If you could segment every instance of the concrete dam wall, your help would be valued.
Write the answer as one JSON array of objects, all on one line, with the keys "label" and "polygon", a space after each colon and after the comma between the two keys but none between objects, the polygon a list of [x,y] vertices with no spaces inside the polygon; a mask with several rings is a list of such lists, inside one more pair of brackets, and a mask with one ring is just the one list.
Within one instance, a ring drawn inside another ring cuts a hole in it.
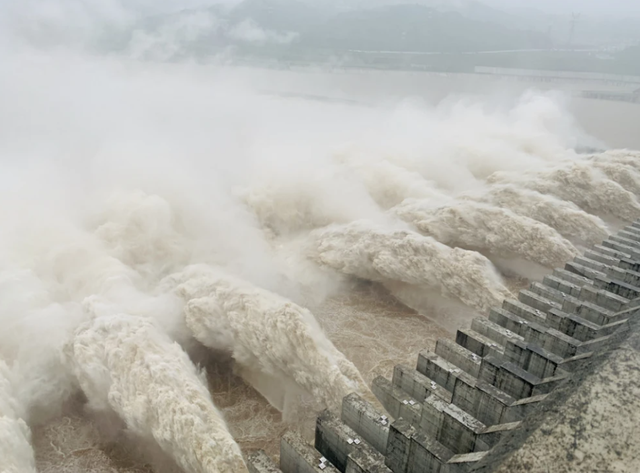
[{"label": "concrete dam wall", "polygon": [[458,330],[455,340],[439,339],[434,352],[422,351],[415,366],[396,365],[392,379],[376,377],[371,389],[387,412],[383,412],[356,394],[345,396],[340,413],[326,410],[317,417],[314,446],[308,444],[297,434],[289,432],[282,438],[279,467],[261,450],[248,455],[249,470],[255,473],[307,473],[323,471],[349,473],[434,473],[551,471],[636,471],[639,439],[633,432],[640,405],[637,391],[640,356],[640,220],[617,233],[519,293],[518,299],[506,299],[501,306],[491,309],[488,316],[474,319],[470,328]]}]

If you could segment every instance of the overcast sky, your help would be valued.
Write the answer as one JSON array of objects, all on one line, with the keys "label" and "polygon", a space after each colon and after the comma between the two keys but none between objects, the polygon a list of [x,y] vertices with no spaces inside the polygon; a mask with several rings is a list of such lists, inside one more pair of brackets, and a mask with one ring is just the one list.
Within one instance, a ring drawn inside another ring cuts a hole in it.
[{"label": "overcast sky", "polygon": [[565,13],[578,12],[590,15],[596,15],[609,14],[613,16],[627,16],[632,15],[640,17],[640,0],[479,0],[493,6],[506,8],[521,7],[529,7],[552,13]]},{"label": "overcast sky", "polygon": [[[483,3],[504,9],[519,7],[529,7],[544,11],[551,13],[559,13],[563,14],[575,12],[579,12],[590,15],[597,15],[608,14],[619,17],[632,15],[640,17],[640,0],[476,0]],[[242,0],[187,0],[188,3],[238,3]],[[172,2],[169,0],[160,0],[161,3],[169,4],[173,3],[176,4],[186,0],[176,0]],[[421,0],[406,0],[406,3],[421,3]],[[454,2],[461,0],[432,0],[445,2],[449,1]],[[319,4],[327,0],[314,0]],[[328,0],[334,4],[336,0]],[[393,1],[397,4],[397,0]]]}]

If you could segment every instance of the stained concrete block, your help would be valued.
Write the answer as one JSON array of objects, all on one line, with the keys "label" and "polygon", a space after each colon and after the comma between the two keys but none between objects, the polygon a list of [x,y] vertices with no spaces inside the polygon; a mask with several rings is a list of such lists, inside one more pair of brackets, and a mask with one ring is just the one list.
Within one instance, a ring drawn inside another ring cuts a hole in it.
[{"label": "stained concrete block", "polygon": [[368,402],[353,392],[343,399],[341,415],[341,420],[376,449],[376,450],[385,455],[388,441],[390,420],[384,418],[383,414],[379,412]]},{"label": "stained concrete block", "polygon": [[[502,418],[513,403],[514,399],[488,383],[466,376],[458,376],[456,380],[451,403],[473,416],[485,425],[493,425],[502,422]],[[513,414],[510,418],[514,417],[518,420],[517,414]]]},{"label": "stained concrete block", "polygon": [[625,270],[637,272],[640,272],[640,261],[637,260],[633,258],[630,258],[626,259],[622,258],[621,260],[620,267],[621,268]]},{"label": "stained concrete block", "polygon": [[527,290],[521,290],[518,296],[519,301],[527,305],[532,308],[541,312],[546,319],[546,313],[550,310],[554,308],[562,308],[561,304],[554,301],[550,300],[531,291]]},{"label": "stained concrete block", "polygon": [[530,353],[528,363],[524,368],[529,372],[542,379],[550,378],[559,374],[560,374],[559,366],[563,363],[564,358],[552,353],[537,345],[533,344],[528,344],[527,349]]},{"label": "stained concrete block", "polygon": [[543,378],[554,376],[559,365],[564,359],[545,350],[536,344],[529,344],[519,340],[515,340],[508,343],[505,349],[505,359],[511,362],[535,376],[542,379]]},{"label": "stained concrete block", "polygon": [[619,260],[631,258],[631,255],[622,251],[617,250],[607,247],[603,245],[594,245],[593,250],[598,252],[607,256],[613,257]]},{"label": "stained concrete block", "polygon": [[572,357],[587,350],[583,350],[583,342],[568,335],[554,328],[549,328],[543,342],[538,344],[543,348],[548,351],[557,355],[563,359]]},{"label": "stained concrete block", "polygon": [[329,463],[323,463],[326,465],[324,469],[320,468],[322,454],[309,445],[301,438],[299,434],[289,431],[282,437],[280,447],[280,468],[283,473],[318,473],[323,471],[326,473],[337,473],[340,471]]},{"label": "stained concrete block", "polygon": [[392,417],[396,419],[402,418],[407,420],[413,425],[418,425],[422,414],[420,402],[412,397],[403,390],[393,384],[384,377],[380,376],[373,380],[371,388],[373,393]]},{"label": "stained concrete block", "polygon": [[456,335],[456,343],[473,353],[480,358],[491,355],[498,356],[502,355],[504,351],[504,347],[499,345],[494,341],[472,329],[459,329]]},{"label": "stained concrete block", "polygon": [[472,320],[471,328],[475,331],[483,335],[504,348],[508,341],[517,340],[523,340],[523,337],[514,332],[503,327],[488,319],[480,317],[482,318],[476,318]]},{"label": "stained concrete block", "polygon": [[564,269],[568,272],[575,274],[579,276],[587,278],[591,280],[595,279],[597,277],[606,277],[606,272],[598,271],[580,264],[573,261],[566,264]]},{"label": "stained concrete block", "polygon": [[[554,328],[547,328],[538,324],[532,323],[502,309],[491,309],[489,316],[490,321],[511,330],[519,335],[520,339],[532,344],[536,344],[549,351],[563,358],[573,357],[578,352],[578,348],[582,342]],[[561,327],[563,320],[568,315],[553,308],[547,315],[547,320],[550,326]],[[597,330],[598,327],[594,324],[587,322]]]},{"label": "stained concrete block", "polygon": [[368,452],[361,450],[356,450],[349,455],[346,466],[345,473],[393,473],[384,463],[385,459],[383,457],[379,459],[368,454]]},{"label": "stained concrete block", "polygon": [[411,442],[411,449],[408,473],[441,473],[443,464],[445,464],[454,456],[452,452],[434,438],[419,431],[413,435]]},{"label": "stained concrete block", "polygon": [[569,314],[575,314],[598,325],[605,325],[614,321],[614,312],[599,306],[595,304],[570,297],[567,297],[564,302],[561,308],[562,311]]},{"label": "stained concrete block", "polygon": [[591,250],[586,250],[583,254],[584,257],[590,260],[594,261],[610,266],[617,268],[620,263],[620,259],[616,257],[609,254],[606,254],[595,249]]},{"label": "stained concrete block", "polygon": [[532,282],[528,290],[547,300],[555,302],[561,305],[567,297],[571,297],[571,294],[557,290],[545,285],[538,282]]},{"label": "stained concrete block", "polygon": [[[461,370],[457,372],[450,372],[451,365],[446,363],[437,355],[425,351],[422,355],[422,368],[436,376],[451,386],[452,394],[451,403],[468,413],[487,425],[494,424],[500,422],[508,409],[515,400],[504,392],[493,386],[476,378]],[[511,413],[509,419],[519,420],[518,413]]]},{"label": "stained concrete block", "polygon": [[[629,259],[621,259],[622,262],[628,263],[631,267],[627,268],[636,271],[640,270],[640,252],[637,248],[626,245],[619,242],[609,239],[602,242],[602,246],[606,247],[611,249],[620,251],[629,255]],[[626,268],[622,265],[619,266],[624,269]]]},{"label": "stained concrete block", "polygon": [[481,380],[493,385],[516,399],[521,399],[534,396],[538,394],[545,394],[549,392],[568,376],[562,375],[541,379],[534,375],[519,367],[515,363],[492,357],[487,357],[483,359],[480,377]]},{"label": "stained concrete block", "polygon": [[425,350],[421,352],[418,357],[417,371],[431,379],[448,391],[453,392],[457,376],[467,376],[473,378],[456,366],[434,353]]},{"label": "stained concrete block", "polygon": [[637,228],[632,225],[629,225],[624,227],[624,231],[625,231],[632,234],[638,236],[636,237],[640,237],[640,228]]},{"label": "stained concrete block", "polygon": [[463,370],[474,377],[478,376],[480,368],[480,359],[478,355],[468,350],[450,339],[440,338],[436,344],[435,353]]},{"label": "stained concrete block", "polygon": [[504,309],[491,309],[489,315],[489,320],[513,332],[530,342],[535,343],[542,343],[545,334],[548,329],[539,323],[530,321],[512,313]]},{"label": "stained concrete block", "polygon": [[271,458],[262,450],[258,450],[248,454],[246,460],[247,466],[250,473],[281,473],[281,471],[275,464]]},{"label": "stained concrete block", "polygon": [[542,380],[511,362],[500,360],[493,360],[486,357],[483,361],[483,368],[481,376],[482,379],[515,398],[519,399],[532,396],[534,387]]},{"label": "stained concrete block", "polygon": [[504,299],[502,308],[507,311],[524,319],[533,322],[543,325],[547,315],[542,311],[534,308],[518,300],[512,299]]},{"label": "stained concrete block", "polygon": [[478,398],[478,403],[475,412],[469,412],[480,421],[488,426],[508,422],[516,421],[521,419],[523,411],[517,406],[514,407],[516,400],[505,392],[486,382],[478,380],[476,386],[479,393]]},{"label": "stained concrete block", "polygon": [[[376,464],[384,465],[384,457],[365,441],[358,436],[356,432],[346,425],[335,415],[326,409],[317,417],[315,439],[315,448],[337,468],[341,471],[354,470],[368,471],[369,467]],[[348,467],[351,458],[352,466]]]},{"label": "stained concrete block", "polygon": [[414,369],[405,365],[398,365],[394,367],[392,383],[407,393],[415,399],[421,402],[428,396],[433,394],[441,398],[447,402],[451,402],[452,397],[452,393],[447,390],[426,376]]},{"label": "stained concrete block", "polygon": [[634,240],[626,238],[618,233],[619,234],[609,236],[608,240],[628,246],[632,248],[640,249],[640,243]]},{"label": "stained concrete block", "polygon": [[618,231],[617,235],[628,240],[636,242],[638,244],[640,244],[640,234],[635,233],[635,231],[628,231],[625,229]]},{"label": "stained concrete block", "polygon": [[[621,282],[612,279],[606,278],[601,279],[597,278],[594,282],[596,286],[582,288],[579,299],[585,302],[590,302],[613,312],[618,312],[624,309],[629,299],[616,294],[609,290],[609,284],[624,284],[629,287],[632,287]],[[638,292],[640,295],[640,289],[635,288]]]},{"label": "stained concrete block", "polygon": [[566,270],[567,269],[556,268],[553,272],[553,276],[560,280],[565,281],[573,285],[580,287],[587,285],[593,284],[592,280],[588,278]]},{"label": "stained concrete block", "polygon": [[477,387],[477,379],[472,380],[463,378],[458,378],[455,385],[451,403],[468,413],[475,416],[477,412],[482,392]]},{"label": "stained concrete block", "polygon": [[616,321],[602,325],[600,325],[575,314],[568,314],[562,311],[553,310],[548,314],[549,326],[582,342],[606,336],[614,332],[624,324],[624,314],[616,314]]},{"label": "stained concrete block", "polygon": [[620,278],[616,278],[632,286],[636,287],[640,287],[640,272],[633,271],[629,270],[624,270],[624,275]]},{"label": "stained concrete block", "polygon": [[634,223],[631,223],[623,228],[627,231],[629,231],[636,232],[639,236],[640,234],[640,227],[637,227],[632,224]]},{"label": "stained concrete block", "polygon": [[472,416],[453,404],[448,404],[432,395],[423,402],[423,416],[420,425],[420,431],[426,435],[432,437],[455,453],[467,453],[475,450],[476,440],[477,435],[487,427]]},{"label": "stained concrete block", "polygon": [[417,429],[404,419],[399,419],[391,424],[389,432],[389,439],[387,447],[387,452],[385,458],[385,465],[395,473],[407,473],[410,463],[412,438],[416,434]]},{"label": "stained concrete block", "polygon": [[325,410],[319,414],[316,420],[315,441],[314,447],[340,471],[345,471],[348,456],[356,447],[354,440],[361,444],[365,444],[357,435],[355,432],[343,423],[329,411]]},{"label": "stained concrete block", "polygon": [[576,297],[578,296],[582,285],[575,284],[566,280],[560,278],[554,275],[548,275],[543,278],[542,284],[550,288],[563,293]]},{"label": "stained concrete block", "polygon": [[[595,279],[594,283],[598,288],[621,297],[628,300],[635,299],[640,297],[640,288],[636,287],[624,282],[606,277],[605,277]],[[614,308],[613,311],[622,310],[619,308]]]},{"label": "stained concrete block", "polygon": [[596,261],[591,259],[584,256],[578,256],[574,258],[573,263],[582,267],[587,268],[596,272],[597,273],[607,274],[608,271],[612,270],[613,266]]}]

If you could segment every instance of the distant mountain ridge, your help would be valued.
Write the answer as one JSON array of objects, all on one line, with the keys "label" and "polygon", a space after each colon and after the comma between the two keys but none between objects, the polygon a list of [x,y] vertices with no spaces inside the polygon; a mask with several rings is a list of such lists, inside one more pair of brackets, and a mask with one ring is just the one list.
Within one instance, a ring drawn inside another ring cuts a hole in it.
[{"label": "distant mountain ridge", "polygon": [[[281,45],[280,49],[295,48],[343,51],[356,49],[361,50],[376,50],[423,52],[460,52],[502,49],[520,49],[543,48],[549,45],[547,37],[539,32],[509,28],[498,22],[490,21],[492,15],[499,17],[501,13],[472,0],[457,0],[458,9],[437,1],[422,3],[397,2],[391,5],[345,8],[319,7],[311,2],[286,0],[245,0],[231,9],[211,8],[196,11],[191,10],[161,17],[154,17],[153,21],[141,22],[138,28],[150,35],[158,34],[171,28],[172,23],[180,23],[185,15],[207,15],[216,20],[211,22],[218,31],[249,21],[256,28],[271,32],[295,33],[295,40]],[[194,40],[201,50],[203,40],[212,45],[220,45],[220,35],[204,34]],[[226,37],[227,44],[242,44],[243,40],[230,35]],[[467,11],[466,15],[460,12],[459,7]]]}]

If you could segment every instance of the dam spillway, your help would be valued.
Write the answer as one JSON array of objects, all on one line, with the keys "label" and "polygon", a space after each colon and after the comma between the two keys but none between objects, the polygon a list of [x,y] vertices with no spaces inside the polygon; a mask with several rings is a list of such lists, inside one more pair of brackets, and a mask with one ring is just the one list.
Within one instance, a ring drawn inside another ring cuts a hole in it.
[{"label": "dam spillway", "polygon": [[[614,471],[633,471],[633,450],[639,439],[630,434],[625,437],[626,451],[618,452],[619,439],[605,433],[632,427],[639,401],[632,393],[637,390],[640,330],[640,221],[636,221],[592,248],[519,293],[518,299],[506,299],[501,306],[491,309],[487,317],[474,318],[469,328],[458,329],[455,340],[439,339],[434,352],[422,351],[415,366],[396,365],[391,380],[379,376],[372,382],[372,390],[387,412],[383,412],[355,394],[344,397],[341,412],[324,411],[317,417],[314,446],[309,445],[297,434],[289,431],[281,440],[279,468],[263,451],[248,454],[249,470],[255,473],[357,472],[436,473],[544,471]],[[630,391],[632,399],[621,402]],[[617,458],[612,458],[611,449],[617,451]]]}]

